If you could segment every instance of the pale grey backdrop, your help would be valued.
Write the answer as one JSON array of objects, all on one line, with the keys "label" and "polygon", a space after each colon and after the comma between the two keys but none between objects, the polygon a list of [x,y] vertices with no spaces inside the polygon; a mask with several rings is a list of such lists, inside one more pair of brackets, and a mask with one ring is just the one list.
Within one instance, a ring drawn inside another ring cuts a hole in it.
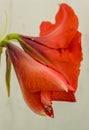
[{"label": "pale grey backdrop", "polygon": [[69,103],[57,102],[53,103],[55,114],[55,118],[53,119],[45,117],[42,117],[35,114],[28,108],[23,99],[21,93],[16,77],[14,71],[12,71],[11,88],[11,96],[8,100],[4,79],[5,67],[5,56],[3,53],[2,61],[0,69],[0,130],[89,130],[89,0],[0,0],[0,34],[1,34],[5,20],[4,9],[7,12],[9,21],[7,33],[16,32],[28,35],[38,35],[39,31],[39,26],[41,21],[46,20],[54,21],[54,17],[57,10],[58,10],[58,6],[61,2],[65,2],[71,5],[75,11],[79,18],[80,23],[79,28],[79,29],[82,33],[82,43],[83,47],[84,59],[82,63],[81,72],[79,79],[78,89],[76,94],[77,98],[77,103]]}]

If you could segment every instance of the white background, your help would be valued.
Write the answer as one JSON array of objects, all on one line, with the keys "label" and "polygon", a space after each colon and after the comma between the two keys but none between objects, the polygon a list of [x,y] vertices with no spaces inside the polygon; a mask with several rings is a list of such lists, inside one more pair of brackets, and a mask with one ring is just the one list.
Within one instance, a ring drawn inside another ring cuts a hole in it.
[{"label": "white background", "polygon": [[79,77],[78,89],[76,95],[77,99],[77,103],[73,103],[55,102],[53,104],[55,113],[55,117],[56,118],[52,119],[48,117],[42,117],[35,114],[31,111],[25,103],[22,96],[16,77],[14,71],[12,71],[11,86],[11,95],[9,99],[7,96],[5,81],[4,74],[5,76],[5,56],[3,53],[2,60],[0,70],[0,130],[89,130],[89,0],[0,0],[0,34],[1,34],[5,20],[4,9],[7,12],[9,21],[7,32],[8,33],[15,32],[24,34],[29,35],[38,35],[39,31],[39,26],[41,22],[41,21],[45,20],[54,21],[54,16],[58,9],[58,4],[62,3],[60,2],[65,2],[72,6],[79,18],[79,29],[82,33],[82,42],[84,59],[82,63],[80,76]]}]

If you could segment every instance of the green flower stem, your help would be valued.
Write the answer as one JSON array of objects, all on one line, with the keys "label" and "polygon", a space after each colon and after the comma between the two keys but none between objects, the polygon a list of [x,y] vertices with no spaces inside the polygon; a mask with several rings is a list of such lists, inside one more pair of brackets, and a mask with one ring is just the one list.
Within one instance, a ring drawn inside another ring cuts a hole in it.
[{"label": "green flower stem", "polygon": [[6,39],[9,40],[13,40],[14,39],[18,40],[19,38],[19,34],[15,33],[14,33],[7,35]]},{"label": "green flower stem", "polygon": [[5,38],[5,40],[4,38],[1,42],[0,40],[0,45],[1,47],[6,46],[7,46],[9,40],[13,40],[14,39],[18,40],[19,38],[19,34],[15,33],[11,33],[13,34],[8,34]]}]

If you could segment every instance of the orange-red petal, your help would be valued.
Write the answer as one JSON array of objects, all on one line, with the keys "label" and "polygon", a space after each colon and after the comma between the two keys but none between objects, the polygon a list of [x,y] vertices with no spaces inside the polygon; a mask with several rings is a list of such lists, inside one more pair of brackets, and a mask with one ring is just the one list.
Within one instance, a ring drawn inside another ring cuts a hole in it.
[{"label": "orange-red petal", "polygon": [[51,91],[41,91],[41,102],[46,106],[51,106],[52,104],[52,98]]},{"label": "orange-red petal", "polygon": [[70,91],[68,93],[60,91],[61,92],[54,92],[56,91],[52,92],[52,100],[55,101],[65,101],[72,102],[76,102],[76,99],[74,93]]},{"label": "orange-red petal", "polygon": [[71,7],[64,3],[65,4],[62,4],[58,7],[60,7],[58,13],[56,15],[55,20],[55,24],[53,24],[49,22],[42,22],[42,23],[40,27],[40,33],[41,37],[32,37],[32,39],[41,43],[48,47],[57,49],[60,48],[67,48],[72,39],[75,35],[78,28],[78,19],[76,15]]},{"label": "orange-red petal", "polygon": [[49,116],[53,118],[54,116],[53,109],[51,105],[50,106],[46,105],[44,105],[41,101],[41,97],[40,92],[32,93],[31,94],[28,90],[24,89],[26,90],[22,91],[23,96],[25,101],[27,104],[31,109],[31,110],[40,115],[47,116]]}]

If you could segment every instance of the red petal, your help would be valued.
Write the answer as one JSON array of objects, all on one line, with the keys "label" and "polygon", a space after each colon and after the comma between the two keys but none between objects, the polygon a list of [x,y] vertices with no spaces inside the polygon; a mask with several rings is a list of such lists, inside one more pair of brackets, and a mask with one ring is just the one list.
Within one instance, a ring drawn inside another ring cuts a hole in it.
[{"label": "red petal", "polygon": [[41,43],[51,48],[56,48],[56,49],[60,48],[64,48],[68,47],[68,46],[72,39],[75,35],[78,27],[78,19],[71,7],[66,4],[61,4],[58,12],[55,18],[56,21],[55,24],[53,24],[49,22],[43,22],[40,27],[41,33],[40,31],[41,37],[32,37],[32,39]]},{"label": "red petal", "polygon": [[47,21],[48,22],[42,22],[40,27],[41,33],[40,31],[40,36],[41,36],[45,35],[48,31],[48,30],[52,29],[53,25],[53,24]]},{"label": "red petal", "polygon": [[26,90],[22,91],[23,95],[25,101],[31,109],[31,110],[40,115],[47,116],[49,116],[53,118],[54,117],[53,110],[52,106],[47,106],[42,103],[41,100],[40,95],[41,97],[40,92],[32,93],[31,94],[28,90],[24,89]]},{"label": "red petal", "polygon": [[60,91],[62,92],[52,92],[52,100],[55,101],[65,101],[72,102],[76,102],[76,101],[74,93],[69,91],[68,93],[64,92]]},{"label": "red petal", "polygon": [[41,102],[46,106],[51,106],[52,104],[52,97],[51,92],[43,91],[41,91]]},{"label": "red petal", "polygon": [[22,91],[24,99],[28,105],[31,109],[33,111],[38,114],[42,115],[46,115],[44,107],[42,103],[41,104],[40,96],[40,92],[32,93],[31,93],[26,89],[22,90]]}]

